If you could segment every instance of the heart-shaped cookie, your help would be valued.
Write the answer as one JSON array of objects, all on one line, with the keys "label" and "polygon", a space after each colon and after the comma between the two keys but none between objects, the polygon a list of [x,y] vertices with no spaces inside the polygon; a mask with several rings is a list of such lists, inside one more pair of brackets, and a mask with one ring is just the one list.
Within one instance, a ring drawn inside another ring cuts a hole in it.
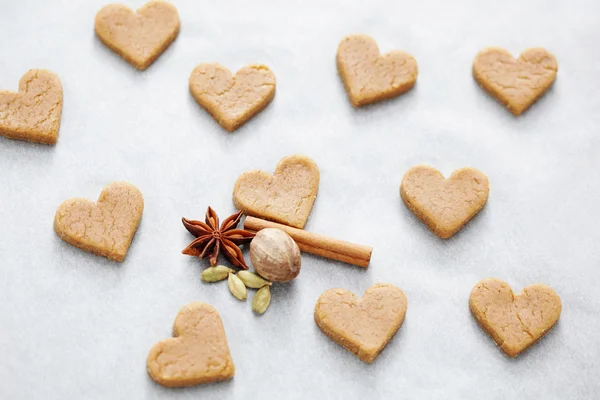
[{"label": "heart-shaped cookie", "polygon": [[363,361],[368,363],[372,363],[389,342],[403,323],[407,307],[407,300],[402,290],[390,284],[380,284],[374,285],[367,289],[361,299],[346,289],[331,289],[323,293],[319,298],[316,305],[314,314],[315,320],[320,329],[330,338],[354,354]]},{"label": "heart-shaped cookie", "polygon": [[515,115],[520,115],[548,90],[555,80],[557,73],[558,65],[554,56],[544,49],[540,48],[527,49],[515,60],[509,52],[501,48],[489,48],[483,50],[477,55],[473,64],[473,74],[478,84],[502,103]]},{"label": "heart-shaped cookie", "polygon": [[562,308],[561,299],[552,288],[539,284],[527,286],[521,293],[515,295],[507,283],[498,279],[486,279],[476,284],[472,291],[469,300],[470,310],[479,324],[493,339],[502,350],[510,357],[514,357],[529,347],[546,334],[558,321]]},{"label": "heart-shaped cookie", "polygon": [[394,97],[406,92],[414,87],[418,73],[417,61],[409,54],[401,51],[392,51],[381,56],[376,42],[370,37],[365,35],[351,35],[344,38],[339,45],[337,53],[337,64],[338,72],[345,86],[349,99],[353,106],[357,107]]},{"label": "heart-shaped cookie", "polygon": [[104,188],[96,203],[86,199],[76,198],[67,200],[60,205],[56,213],[54,221],[54,229],[58,236],[66,242],[74,246],[98,255],[120,262],[124,260],[140,221],[142,215],[144,204],[141,192],[134,185],[124,182],[115,182]]},{"label": "heart-shaped cookie", "polygon": [[284,158],[279,162],[273,176],[263,171],[250,171],[242,174],[235,183],[233,194],[233,200],[236,207],[248,214],[289,225],[301,229],[305,226],[316,198],[320,177],[318,167],[312,159],[299,155],[293,155]]},{"label": "heart-shaped cookie", "polygon": [[234,377],[235,368],[230,353],[222,321],[216,309],[207,303],[192,303],[183,307],[179,312],[175,320],[173,328],[173,337],[162,341],[154,345],[150,351],[147,360],[147,369],[151,378],[158,383],[167,387],[181,387],[225,380]]},{"label": "heart-shaped cookie", "polygon": [[482,209],[487,201],[489,190],[489,184],[487,176],[475,168],[464,168],[454,171],[451,176],[446,180],[438,169],[423,165],[411,167],[404,175],[400,188],[400,194],[408,208],[440,238],[447,239],[456,233]]},{"label": "heart-shaped cookie", "polygon": [[215,63],[199,64],[192,72],[189,79],[189,90],[197,102],[225,129],[231,132],[237,129],[255,115],[264,109],[274,98],[276,82],[274,73],[267,67],[263,65],[252,65],[241,68],[234,76],[227,68]]},{"label": "heart-shaped cookie", "polygon": [[20,80],[18,93],[7,91],[0,91],[0,135],[10,138],[46,144],[56,144],[61,118],[63,99],[63,92],[61,83],[57,75],[49,71],[35,69],[27,72]]},{"label": "heart-shaped cookie", "polygon": [[108,47],[136,68],[140,70],[145,70],[163,53],[176,38],[180,29],[180,22],[177,10],[172,4],[162,1],[152,1],[139,8],[135,14],[130,8],[123,5],[111,4],[104,7],[97,13],[95,20],[95,31],[99,39]]}]

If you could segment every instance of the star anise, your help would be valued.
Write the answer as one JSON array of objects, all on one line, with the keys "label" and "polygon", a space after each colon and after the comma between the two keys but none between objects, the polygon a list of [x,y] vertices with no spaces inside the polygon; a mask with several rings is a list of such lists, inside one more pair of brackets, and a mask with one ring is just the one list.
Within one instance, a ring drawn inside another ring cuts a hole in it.
[{"label": "star anise", "polygon": [[222,253],[234,266],[248,270],[241,249],[237,246],[248,243],[254,238],[255,233],[241,229],[236,229],[243,214],[241,211],[230,216],[219,226],[219,219],[215,211],[209,206],[206,213],[205,222],[190,220],[182,218],[183,224],[188,231],[197,238],[182,251],[183,254],[204,258],[208,256],[211,267],[217,264],[219,253]]}]

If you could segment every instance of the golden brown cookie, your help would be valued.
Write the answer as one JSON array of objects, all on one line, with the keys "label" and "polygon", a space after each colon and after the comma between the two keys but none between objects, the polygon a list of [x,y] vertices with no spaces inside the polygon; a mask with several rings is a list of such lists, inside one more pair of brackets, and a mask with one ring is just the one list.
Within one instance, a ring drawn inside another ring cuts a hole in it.
[{"label": "golden brown cookie", "polygon": [[541,48],[526,49],[516,61],[509,52],[501,48],[486,48],[477,55],[473,64],[473,74],[479,85],[502,103],[515,115],[520,115],[544,94],[554,82],[557,74],[558,65],[554,56],[546,50]]},{"label": "golden brown cookie", "polygon": [[96,203],[82,198],[76,198],[67,200],[60,205],[56,213],[54,223],[54,229],[58,236],[66,242],[74,246],[98,255],[120,262],[124,260],[140,221],[144,205],[142,194],[134,185],[124,182],[115,182],[104,188]]},{"label": "golden brown cookie", "polygon": [[180,22],[177,10],[172,4],[162,1],[150,1],[134,13],[130,8],[119,4],[111,4],[104,7],[97,13],[95,20],[95,31],[99,39],[108,47],[136,68],[140,70],[145,70],[163,53],[176,38],[180,29]]},{"label": "golden brown cookie", "polygon": [[316,323],[323,332],[333,340],[354,354],[363,361],[368,363],[372,363],[389,342],[403,323],[407,307],[407,300],[402,290],[390,284],[380,284],[374,285],[367,289],[361,300],[347,289],[331,289],[323,293],[319,298],[316,305],[314,314]]},{"label": "golden brown cookie", "polygon": [[552,288],[539,284],[527,286],[521,293],[515,295],[507,283],[501,280],[489,278],[481,281],[473,288],[469,300],[470,310],[479,324],[493,339],[502,350],[510,357],[514,357],[529,347],[546,334],[558,321],[562,307],[560,298]]},{"label": "golden brown cookie", "polygon": [[237,180],[234,187],[233,196],[234,206],[248,214],[292,226],[300,229],[305,226],[316,198],[320,177],[318,168],[314,161],[306,156],[293,155],[284,158],[279,162],[273,176],[263,171],[250,171],[242,174]]},{"label": "golden brown cookie", "polygon": [[196,302],[184,306],[178,313],[173,328],[173,337],[159,342],[152,347],[147,358],[147,369],[151,378],[161,385],[168,387],[180,387],[220,381],[230,379],[234,376],[235,368],[230,353],[222,321],[216,309],[209,304]]},{"label": "golden brown cookie", "polygon": [[406,92],[414,87],[418,73],[417,61],[409,54],[401,51],[394,51],[381,55],[375,41],[370,36],[360,34],[345,37],[339,45],[337,53],[337,64],[338,72],[345,86],[349,99],[353,106],[357,107],[394,97]]},{"label": "golden brown cookie", "polygon": [[475,168],[464,168],[454,171],[447,180],[437,169],[423,165],[418,165],[408,170],[403,177],[400,189],[400,194],[408,208],[440,238],[447,239],[456,233],[482,209],[487,201],[489,190],[489,184],[487,176]]},{"label": "golden brown cookie", "polygon": [[63,92],[61,83],[57,75],[47,70],[35,69],[27,72],[20,80],[18,93],[7,91],[0,91],[0,136],[45,144],[56,144],[61,118],[63,99]]},{"label": "golden brown cookie", "polygon": [[199,64],[192,72],[189,79],[189,88],[192,95],[199,104],[212,115],[215,120],[225,129],[231,132],[237,129],[255,115],[264,109],[274,98],[276,82],[274,73],[267,67],[263,65],[252,65],[241,68],[234,76],[227,68],[215,63]]}]

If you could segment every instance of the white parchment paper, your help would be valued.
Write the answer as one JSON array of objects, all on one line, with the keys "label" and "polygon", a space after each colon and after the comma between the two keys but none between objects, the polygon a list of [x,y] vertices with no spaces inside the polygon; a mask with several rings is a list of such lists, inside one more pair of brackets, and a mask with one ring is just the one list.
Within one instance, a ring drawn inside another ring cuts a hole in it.
[{"label": "white parchment paper", "polygon": [[[183,27],[177,41],[146,71],[140,73],[103,46],[93,35],[94,16],[107,0],[0,0],[0,88],[16,90],[21,76],[30,68],[46,68],[58,73],[64,88],[64,108],[59,140],[54,148],[0,138],[0,398],[5,399],[504,399],[594,399],[600,389],[600,233],[599,227],[600,152],[600,4],[595,0],[415,1],[354,0],[216,1],[175,0]],[[282,156],[303,153],[315,159],[322,173],[319,195],[306,229],[376,248],[368,270],[304,255],[301,275],[292,283],[274,287],[272,305],[263,317],[253,315],[249,302],[241,303],[230,294],[225,284],[203,284],[199,274],[206,264],[179,254],[192,238],[181,225],[180,217],[202,218],[209,204],[224,218],[235,210],[230,197],[237,175],[254,168],[272,171]],[[233,381],[177,390],[159,387],[145,374],[147,352],[156,341],[169,337],[176,313],[191,301],[208,301],[221,312],[237,372]],[[317,296],[331,287],[345,287],[359,295],[375,282],[391,282],[404,290],[408,299],[407,319],[397,335],[372,366],[365,364],[323,335],[312,320]],[[550,284],[563,299],[563,312],[557,326],[539,343],[513,361],[504,356],[475,323],[468,310],[468,296],[475,283],[486,277],[504,278],[517,292],[530,283]],[[103,187],[116,179],[137,184],[146,199],[143,219],[125,262],[120,264],[85,253],[60,241],[51,227],[57,205],[72,196],[96,199]],[[474,166],[490,176],[491,190],[487,208],[455,237],[444,242],[433,235],[403,206],[398,191],[403,172],[417,163],[427,163],[447,174],[463,166]],[[351,108],[336,72],[334,60],[338,42],[348,33],[369,33],[384,52],[399,48],[416,56],[420,75],[413,91],[395,100],[358,110]],[[252,63],[266,63],[277,76],[277,95],[267,109],[234,134],[225,133],[193,100],[186,85],[190,72],[200,62],[218,62],[233,70]],[[487,46],[503,46],[516,55],[527,47],[546,47],[559,61],[558,79],[550,92],[518,119],[485,94],[472,79],[471,64],[477,52]],[[130,0],[127,5],[140,8],[142,0]]]}]

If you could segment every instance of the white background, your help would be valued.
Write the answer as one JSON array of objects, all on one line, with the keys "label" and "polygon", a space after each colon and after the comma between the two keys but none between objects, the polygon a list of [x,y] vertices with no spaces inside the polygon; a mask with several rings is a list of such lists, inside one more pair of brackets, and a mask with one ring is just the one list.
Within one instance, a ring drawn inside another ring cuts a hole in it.
[{"label": "white background", "polygon": [[[596,0],[311,1],[175,1],[183,27],[177,40],[146,72],[139,72],[104,47],[93,34],[94,15],[107,0],[21,1],[0,0],[0,88],[17,90],[19,78],[30,68],[46,68],[58,73],[64,87],[64,109],[58,144],[50,147],[0,138],[0,399],[302,399],[307,398],[507,399],[592,399],[600,389],[600,299],[599,202],[600,42],[599,7]],[[237,175],[254,168],[272,172],[280,158],[297,152],[314,158],[322,173],[319,194],[306,229],[375,248],[368,270],[305,255],[300,276],[291,284],[275,286],[270,309],[260,318],[229,293],[225,282],[205,285],[199,276],[206,263],[179,253],[193,239],[180,223],[181,216],[200,219],[209,204],[224,218],[235,211],[230,197]],[[222,316],[237,373],[232,381],[183,389],[164,389],[149,379],[146,372],[146,355],[154,343],[169,336],[176,313],[192,300],[214,304]],[[312,320],[317,296],[331,287],[343,287],[360,294],[375,282],[391,282],[405,291],[409,306],[403,327],[373,365],[365,364],[323,335]],[[542,341],[514,360],[508,359],[479,328],[468,311],[468,296],[474,284],[485,277],[502,278],[518,291],[530,283],[550,284],[563,299],[563,311],[559,323]],[[146,203],[143,218],[125,262],[120,264],[83,252],[62,242],[51,229],[56,207],[71,196],[96,199],[105,184],[124,179],[140,187]],[[452,239],[444,241],[431,234],[404,206],[398,194],[403,172],[418,163],[429,163],[447,175],[459,167],[474,166],[490,176],[490,200],[481,214]],[[371,34],[383,52],[398,48],[414,55],[420,68],[416,88],[398,99],[357,110],[350,106],[334,66],[338,41],[351,32]],[[277,95],[266,110],[232,135],[225,132],[193,100],[186,85],[190,72],[200,62],[218,62],[233,70],[254,62],[267,64],[277,76]],[[523,116],[516,118],[483,92],[472,79],[471,64],[478,51],[487,46],[501,46],[516,54],[528,47],[545,47],[556,55],[560,68],[555,86]],[[135,9],[144,3],[134,0],[127,3]]]}]

